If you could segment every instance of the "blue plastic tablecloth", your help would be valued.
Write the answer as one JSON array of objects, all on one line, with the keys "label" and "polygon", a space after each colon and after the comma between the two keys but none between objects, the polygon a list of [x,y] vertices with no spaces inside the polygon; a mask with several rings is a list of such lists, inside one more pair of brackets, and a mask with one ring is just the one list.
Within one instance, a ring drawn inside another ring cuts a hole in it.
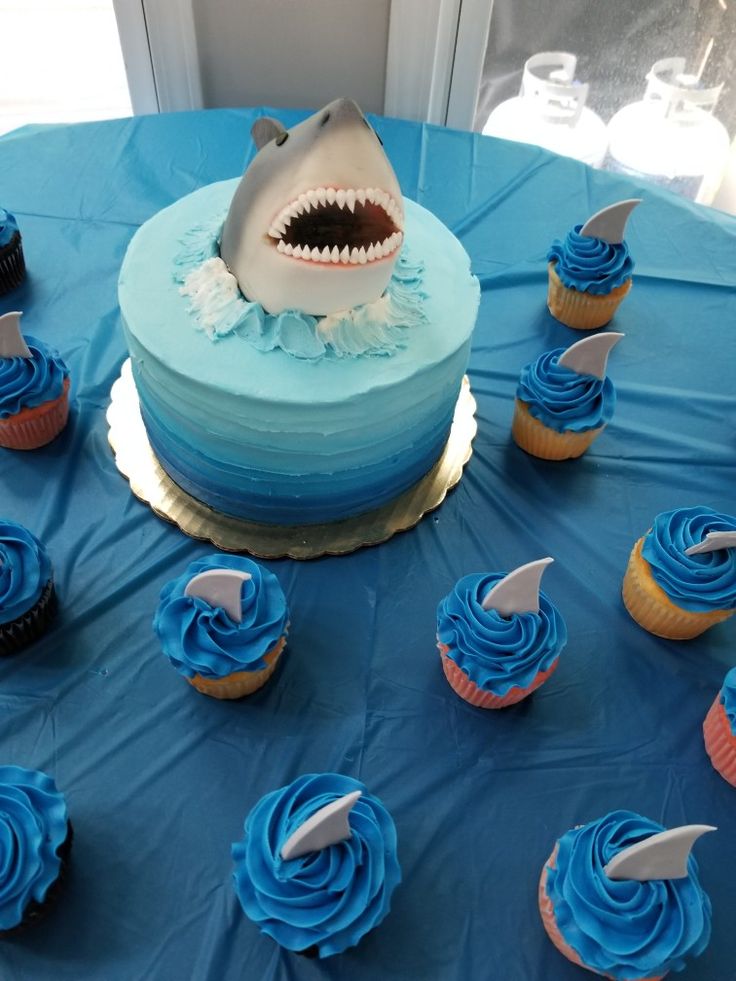
[{"label": "blue plastic tablecloth", "polygon": [[[170,667],[150,625],[161,585],[212,547],[187,538],[135,499],[112,461],[105,420],[110,388],[126,355],[116,295],[118,269],[133,231],[155,212],[203,184],[239,175],[248,152],[250,124],[262,110],[221,110],[24,131],[0,139],[0,204],[18,215],[30,274],[24,285],[0,300],[0,311],[23,309],[25,330],[58,346],[72,369],[73,410],[67,430],[52,445],[29,454],[0,450],[1,514],[29,526],[47,545],[54,563],[62,611],[43,641],[0,665],[0,760],[47,770],[66,794],[75,830],[72,869],[58,906],[44,923],[13,942],[0,942],[2,981],[187,981],[319,979],[442,981],[574,981],[588,976],[559,955],[545,936],[535,905],[539,871],[561,832],[616,808],[630,808],[666,824],[713,823],[721,829],[696,845],[702,883],[714,902],[713,935],[709,948],[682,976],[690,981],[736,980],[736,792],[712,770],[702,745],[701,722],[736,654],[736,622],[724,623],[692,642],[666,642],[641,631],[623,609],[619,591],[630,548],[659,511],[702,503],[736,513],[736,221],[726,216],[534,148],[407,122],[376,120],[405,194],[435,212],[463,241],[484,291],[468,374],[479,406],[474,454],[456,491],[414,530],[347,557],[264,563],[279,576],[290,603],[292,623],[288,651],[267,687],[247,700],[223,704],[194,692]],[[341,771],[362,779],[395,816],[404,878],[388,918],[352,951],[319,963],[282,951],[242,915],[232,887],[230,849],[255,801],[303,772]],[[559,464],[530,459],[509,438],[519,368],[544,350],[580,339],[546,312],[546,252],[551,240],[611,201],[642,195],[627,235],[636,263],[635,286],[614,321],[626,336],[609,361],[619,398],[614,421],[582,460]],[[500,713],[473,709],[450,691],[435,648],[435,610],[439,600],[465,572],[509,569],[547,554],[556,558],[543,584],[566,618],[570,639],[555,676],[526,702]],[[288,126],[302,114],[277,111]]]}]

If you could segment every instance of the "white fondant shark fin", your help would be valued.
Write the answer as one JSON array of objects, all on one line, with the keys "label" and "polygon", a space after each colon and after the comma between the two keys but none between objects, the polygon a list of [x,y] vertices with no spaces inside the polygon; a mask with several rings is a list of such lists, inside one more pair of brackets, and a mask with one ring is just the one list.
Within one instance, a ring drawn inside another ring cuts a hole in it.
[{"label": "white fondant shark fin", "polygon": [[30,358],[32,355],[22,335],[20,327],[20,320],[22,313],[18,311],[13,311],[0,316],[0,357],[8,358],[17,357]]},{"label": "white fondant shark fin", "polygon": [[690,555],[706,553],[722,549],[732,548],[736,548],[736,531],[717,531],[708,533],[701,542],[691,546],[685,550],[685,555]]},{"label": "white fondant shark fin", "polygon": [[608,878],[615,880],[647,881],[658,879],[677,879],[686,878],[688,874],[687,863],[694,842],[704,833],[717,830],[714,826],[688,825],[660,832],[621,851],[605,866],[604,871]]},{"label": "white fondant shark fin", "polygon": [[607,364],[609,353],[625,334],[614,332],[606,332],[584,338],[570,346],[559,358],[558,364],[568,368],[580,374],[590,374],[602,380],[606,377]]},{"label": "white fondant shark fin", "polygon": [[242,619],[242,583],[252,578],[251,573],[229,569],[214,569],[202,572],[195,576],[188,582],[184,592],[186,596],[201,598],[213,606],[221,606],[235,622],[240,623]]},{"label": "white fondant shark fin", "polygon": [[590,217],[582,227],[580,234],[587,237],[595,237],[612,244],[619,244],[624,241],[625,227],[631,211],[640,203],[642,199],[627,199],[611,205],[601,210]]},{"label": "white fondant shark fin", "polygon": [[258,117],[251,128],[251,135],[258,150],[275,138],[284,134],[286,130],[282,123],[272,117]]},{"label": "white fondant shark fin", "polygon": [[286,861],[302,856],[310,852],[317,851],[352,837],[348,817],[350,812],[362,793],[358,790],[334,800],[317,811],[292,833],[281,849],[281,858]]},{"label": "white fondant shark fin", "polygon": [[515,613],[539,612],[539,593],[541,578],[547,566],[554,561],[550,556],[518,567],[493,586],[482,601],[483,610],[494,610],[503,616],[509,616]]}]

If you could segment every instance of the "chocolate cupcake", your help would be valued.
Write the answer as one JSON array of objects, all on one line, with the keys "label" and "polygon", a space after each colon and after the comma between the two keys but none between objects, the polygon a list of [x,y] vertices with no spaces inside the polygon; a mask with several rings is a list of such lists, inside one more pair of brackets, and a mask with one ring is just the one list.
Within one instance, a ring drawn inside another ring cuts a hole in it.
[{"label": "chocolate cupcake", "polygon": [[42,918],[58,895],[68,862],[72,839],[72,831],[64,796],[57,788],[52,778],[40,771],[9,765],[0,767],[0,877],[0,936],[12,935]]},{"label": "chocolate cupcake", "polygon": [[0,208],[0,295],[5,294],[19,285],[24,278],[26,270],[21,235],[15,217],[9,212],[4,209]]},{"label": "chocolate cupcake", "polygon": [[42,635],[55,611],[56,603],[51,562],[43,546],[33,534],[21,525],[11,521],[0,519],[0,655],[14,654],[30,644]]}]

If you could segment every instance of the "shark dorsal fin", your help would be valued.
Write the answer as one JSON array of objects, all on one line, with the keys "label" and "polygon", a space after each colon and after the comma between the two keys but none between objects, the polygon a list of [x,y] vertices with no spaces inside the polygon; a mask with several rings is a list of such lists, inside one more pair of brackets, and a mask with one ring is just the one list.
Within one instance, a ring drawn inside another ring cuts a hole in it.
[{"label": "shark dorsal fin", "polygon": [[619,244],[624,241],[625,227],[631,211],[640,203],[642,199],[627,199],[608,206],[591,216],[582,227],[580,234],[587,237],[595,237],[612,244]]},{"label": "shark dorsal fin", "polygon": [[282,123],[272,117],[264,116],[255,120],[251,129],[251,135],[258,150],[275,138],[284,134],[286,130]]},{"label": "shark dorsal fin", "polygon": [[238,623],[242,620],[242,583],[252,578],[251,573],[229,569],[212,569],[199,573],[188,582],[183,593],[187,596],[201,598],[212,606],[218,606],[224,609],[231,619]]},{"label": "shark dorsal fin", "polygon": [[698,825],[687,825],[655,834],[621,851],[605,866],[604,871],[608,878],[616,880],[648,881],[658,879],[677,879],[686,878],[688,874],[687,863],[694,842],[704,833],[716,830],[714,826]]},{"label": "shark dorsal fin", "polygon": [[20,320],[22,313],[18,311],[13,311],[0,316],[0,357],[7,358],[18,357],[31,358],[32,355],[22,335],[20,328]]},{"label": "shark dorsal fin", "polygon": [[718,531],[707,533],[705,537],[701,542],[691,546],[685,550],[685,555],[692,555],[706,553],[722,549],[732,548],[736,548],[736,531]]},{"label": "shark dorsal fin", "polygon": [[550,556],[521,566],[508,574],[491,588],[482,601],[483,610],[494,610],[503,616],[530,612],[539,613],[539,593],[541,578],[547,566],[554,561]]},{"label": "shark dorsal fin", "polygon": [[281,858],[286,861],[314,851],[318,851],[351,837],[351,832],[348,817],[350,812],[362,794],[359,789],[332,801],[317,811],[292,833],[281,849]]},{"label": "shark dorsal fin", "polygon": [[605,379],[609,353],[624,335],[616,332],[606,332],[587,337],[571,345],[558,359],[558,364],[581,374],[593,375],[601,380]]}]

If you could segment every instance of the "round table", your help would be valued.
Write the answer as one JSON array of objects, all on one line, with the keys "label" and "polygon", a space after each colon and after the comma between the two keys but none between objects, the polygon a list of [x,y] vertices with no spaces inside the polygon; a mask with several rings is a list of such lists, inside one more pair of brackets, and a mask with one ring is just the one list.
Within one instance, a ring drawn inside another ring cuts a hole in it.
[{"label": "round table", "polygon": [[[701,724],[727,669],[736,662],[736,622],[722,624],[692,642],[667,642],[641,631],[621,606],[620,587],[630,548],[659,511],[698,504],[735,512],[736,223],[732,218],[536,148],[408,122],[374,119],[405,194],[435,212],[462,239],[482,284],[482,300],[469,371],[480,428],[462,481],[437,512],[385,544],[339,558],[264,563],[279,576],[290,603],[292,626],[286,655],[267,687],[247,700],[225,704],[199,695],[178,676],[161,652],[151,627],[160,587],[212,547],[186,538],[134,498],[112,461],[105,420],[110,388],[126,355],[116,295],[117,274],[130,236],[153,213],[202,185],[238,175],[250,154],[249,126],[263,109],[184,113],[71,126],[27,128],[0,138],[0,204],[17,214],[30,273],[24,285],[0,300],[0,313],[21,308],[24,330],[57,346],[72,370],[72,415],[63,436],[35,453],[0,451],[3,516],[23,523],[46,543],[55,567],[61,612],[42,642],[0,664],[0,761],[47,770],[66,794],[75,830],[71,872],[59,903],[46,922],[0,948],[0,976],[17,981],[317,979],[456,981],[570,981],[587,976],[558,955],[543,931],[535,903],[539,872],[558,836],[617,807],[632,809],[666,824],[709,823],[719,827],[695,846],[702,882],[715,908],[711,946],[682,976],[690,981],[736,979],[730,930],[736,898],[736,792],[711,769],[702,741]],[[230,848],[256,800],[300,774],[325,770],[354,775],[382,799],[396,821],[403,877],[388,918],[355,949],[321,963],[293,957],[260,933],[240,910],[232,886]],[[509,438],[519,368],[547,349],[581,338],[546,312],[546,251],[552,240],[611,201],[643,196],[627,235],[636,262],[635,285],[612,325],[626,334],[608,365],[619,394],[614,420],[582,460],[554,464],[527,457]],[[505,570],[546,555],[555,557],[543,585],[568,622],[569,640],[557,671],[543,688],[515,708],[490,713],[467,705],[446,684],[435,645],[435,606],[461,575],[482,570]],[[305,114],[272,109],[288,126]]]}]

